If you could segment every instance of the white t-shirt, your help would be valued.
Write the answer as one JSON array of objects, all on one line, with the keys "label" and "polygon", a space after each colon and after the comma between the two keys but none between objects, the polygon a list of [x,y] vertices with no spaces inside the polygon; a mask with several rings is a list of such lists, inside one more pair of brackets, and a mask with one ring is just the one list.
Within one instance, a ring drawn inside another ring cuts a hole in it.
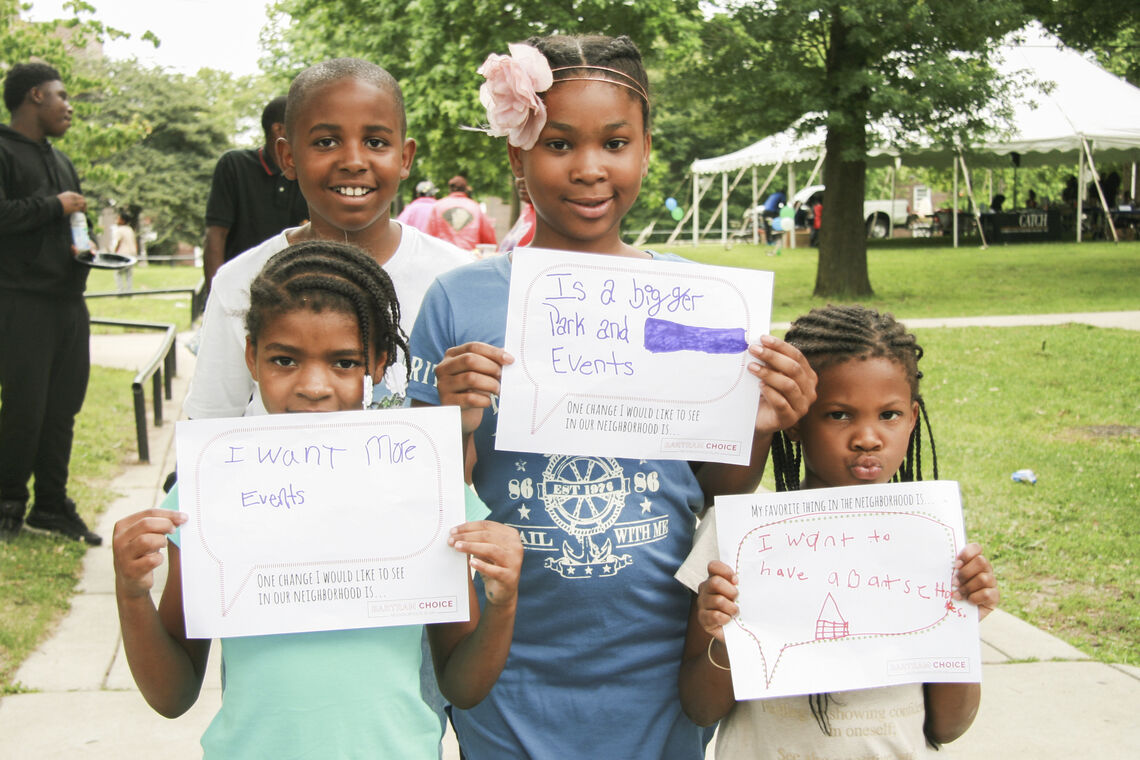
[{"label": "white t-shirt", "polygon": [[[192,419],[264,414],[265,410],[245,361],[246,330],[245,319],[249,307],[251,283],[272,256],[289,246],[288,236],[295,228],[284,231],[225,263],[216,273],[205,309],[195,370],[184,405],[185,412]],[[401,224],[401,239],[396,251],[383,266],[393,283],[400,305],[402,329],[409,335],[426,291],[437,275],[473,260],[471,254],[439,239],[427,235],[413,227]],[[392,369],[403,373],[402,362],[394,362]],[[388,386],[404,387],[403,383],[392,383]]]},{"label": "white t-shirt", "polygon": [[110,251],[117,254],[134,256],[138,254],[136,234],[131,226],[115,224],[112,228],[112,238],[110,246]]},{"label": "white t-shirt", "polygon": [[[922,683],[832,693],[827,711],[831,734],[824,734],[812,713],[807,695],[739,701],[719,723],[715,752],[717,760],[776,760],[790,758],[821,760],[882,760],[935,758],[940,755],[926,743],[923,729],[925,706]],[[714,508],[710,508],[702,519],[694,537],[694,547],[674,577],[695,593],[700,583],[708,578],[707,565],[712,559],[719,559]]]}]

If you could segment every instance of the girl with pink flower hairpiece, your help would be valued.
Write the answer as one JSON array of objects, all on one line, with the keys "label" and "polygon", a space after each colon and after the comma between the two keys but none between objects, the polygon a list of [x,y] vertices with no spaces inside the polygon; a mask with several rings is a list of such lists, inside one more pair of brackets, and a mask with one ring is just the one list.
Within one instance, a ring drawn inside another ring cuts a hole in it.
[{"label": "girl with pink flower hairpiece", "polygon": [[[798,421],[814,397],[814,375],[798,350],[772,338],[751,347],[750,371],[764,382],[751,467],[497,450],[494,443],[501,371],[515,360],[503,350],[512,257],[528,255],[528,247],[516,247],[511,254],[486,258],[438,277],[426,295],[410,339],[411,352],[428,371],[413,373],[408,392],[415,405],[459,405],[472,482],[496,520],[517,527],[525,542],[516,620],[508,661],[491,693],[474,709],[451,711],[460,745],[469,759],[537,757],[643,760],[703,760],[706,735],[681,710],[677,683],[691,594],[671,577],[691,550],[696,516],[716,494],[750,492],[757,487],[773,432]],[[512,173],[524,180],[537,216],[532,246],[614,256],[679,260],[677,256],[636,249],[621,240],[621,220],[637,198],[650,156],[648,79],[638,49],[628,38],[556,36],[510,46],[510,56],[490,55],[479,71],[487,80],[480,91],[492,134],[506,136]],[[605,525],[602,514],[616,515]]]}]

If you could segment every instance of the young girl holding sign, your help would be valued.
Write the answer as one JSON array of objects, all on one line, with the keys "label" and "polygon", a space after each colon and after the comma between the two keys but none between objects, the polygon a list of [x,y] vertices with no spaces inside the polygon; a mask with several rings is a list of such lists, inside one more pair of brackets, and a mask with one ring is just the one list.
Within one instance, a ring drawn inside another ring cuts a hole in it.
[{"label": "young girl holding sign", "polygon": [[[421,625],[223,639],[223,705],[201,741],[207,757],[365,757],[438,758],[441,730],[436,716],[420,698]],[[368,254],[350,245],[323,241],[295,244],[272,258],[251,286],[246,359],[269,413],[347,411],[367,405],[371,377],[381,377],[396,355],[408,356],[391,279]],[[211,641],[186,639],[177,529],[188,517],[177,510],[177,491],[172,491],[165,508],[146,510],[117,522],[113,538],[117,601],[125,651],[136,682],[150,706],[167,717],[179,716],[196,701],[201,686]],[[448,544],[467,555],[487,591],[482,612],[469,582],[470,622],[429,625],[428,633],[441,690],[454,704],[471,707],[488,694],[506,660],[512,633],[522,549],[516,530],[471,516],[486,510],[468,488],[468,522],[452,529]],[[169,541],[169,577],[157,610],[151,598],[155,570]]]},{"label": "young girl holding sign", "polygon": [[[798,419],[810,403],[815,376],[797,350],[773,338],[752,347],[752,371],[764,384],[751,467],[496,450],[494,440],[501,368],[514,360],[503,351],[513,257],[529,255],[525,246],[507,256],[493,257],[440,276],[426,296],[411,339],[413,355],[424,358],[436,371],[417,375],[408,389],[416,403],[460,405],[474,455],[473,482],[495,519],[519,528],[527,551],[520,580],[520,605],[510,659],[493,692],[473,710],[453,710],[456,732],[469,758],[538,757],[697,760],[703,757],[702,731],[683,715],[677,693],[676,674],[683,642],[690,595],[670,578],[691,546],[695,517],[715,493],[737,493],[755,487],[773,431]],[[677,259],[636,249],[621,240],[620,222],[636,198],[650,157],[648,78],[637,48],[627,37],[550,37],[510,46],[511,56],[491,55],[479,71],[488,79],[481,93],[493,134],[507,137],[511,169],[524,180],[537,214],[533,246],[620,257]]]},{"label": "young girl holding sign", "polygon": [[[698,593],[691,612],[680,681],[681,697],[687,714],[703,726],[720,721],[716,758],[887,758],[924,756],[940,743],[952,741],[966,731],[974,719],[980,699],[979,683],[935,683],[902,685],[829,694],[735,702],[723,629],[738,612],[736,579],[729,565],[717,560],[715,519],[712,509],[699,529],[695,547],[676,577]],[[795,321],[784,339],[804,353],[818,377],[817,397],[802,420],[776,436],[772,449],[777,487],[780,491],[921,480],[920,419],[927,416],[918,388],[921,348],[894,318],[859,306],[833,306],[817,309]],[[957,557],[955,598],[977,605],[980,620],[997,606],[999,595],[992,567],[976,544],[969,544]]]}]

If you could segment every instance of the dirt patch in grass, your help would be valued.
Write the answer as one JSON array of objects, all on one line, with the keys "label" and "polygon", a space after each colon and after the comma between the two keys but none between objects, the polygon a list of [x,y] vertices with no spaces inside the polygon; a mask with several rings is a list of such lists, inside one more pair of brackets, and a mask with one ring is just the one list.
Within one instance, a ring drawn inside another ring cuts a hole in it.
[{"label": "dirt patch in grass", "polygon": [[1131,438],[1140,437],[1140,427],[1124,425],[1098,425],[1094,426],[1087,426],[1076,428],[1076,431],[1084,436],[1098,438]]}]

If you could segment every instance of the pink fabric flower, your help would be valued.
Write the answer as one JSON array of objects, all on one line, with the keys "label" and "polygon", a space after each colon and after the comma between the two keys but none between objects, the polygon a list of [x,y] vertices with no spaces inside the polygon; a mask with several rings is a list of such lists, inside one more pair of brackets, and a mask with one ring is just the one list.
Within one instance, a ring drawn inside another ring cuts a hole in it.
[{"label": "pink fabric flower", "polygon": [[496,137],[506,136],[510,145],[528,150],[533,148],[546,121],[546,107],[538,93],[548,90],[554,81],[548,61],[536,48],[523,44],[509,44],[510,56],[490,54],[477,72],[487,80],[480,88],[480,100],[486,109],[489,125],[489,134]]}]

